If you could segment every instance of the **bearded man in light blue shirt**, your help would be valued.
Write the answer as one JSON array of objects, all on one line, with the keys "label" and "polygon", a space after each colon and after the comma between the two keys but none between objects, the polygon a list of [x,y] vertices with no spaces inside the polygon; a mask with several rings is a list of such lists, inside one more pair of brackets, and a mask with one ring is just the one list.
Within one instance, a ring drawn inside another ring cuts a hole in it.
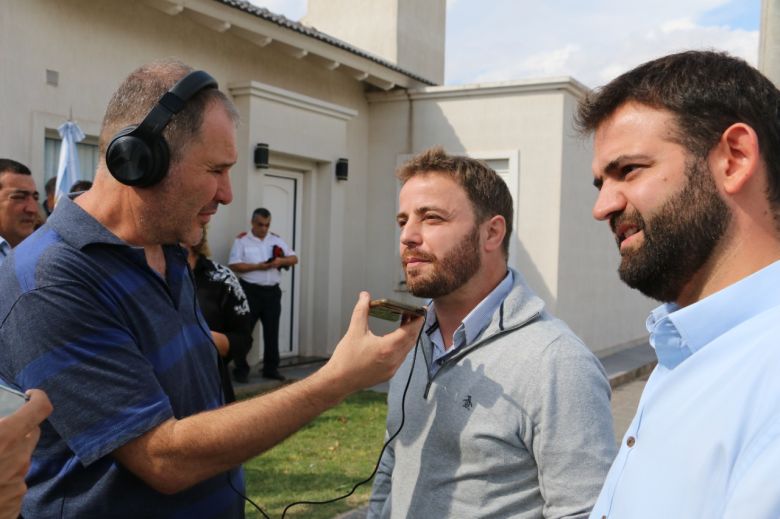
[{"label": "bearded man in light blue shirt", "polygon": [[609,222],[621,253],[620,276],[625,283],[664,304],[653,311],[646,323],[659,363],[647,383],[634,417],[591,516],[597,518],[686,518],[699,517],[780,518],[780,485],[776,474],[780,463],[780,289],[780,91],[766,78],[742,60],[717,52],[686,52],[656,59],[620,76],[584,100],[577,115],[581,130],[594,134],[593,182],[599,191],[593,210],[595,218]]}]

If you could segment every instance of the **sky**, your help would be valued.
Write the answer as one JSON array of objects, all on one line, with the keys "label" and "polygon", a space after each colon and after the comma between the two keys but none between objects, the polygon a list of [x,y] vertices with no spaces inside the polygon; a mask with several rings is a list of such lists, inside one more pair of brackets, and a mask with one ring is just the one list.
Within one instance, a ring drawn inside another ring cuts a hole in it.
[{"label": "sky", "polygon": [[[596,87],[637,65],[658,56],[685,49],[718,49],[741,57],[757,66],[761,0],[447,0],[445,84],[452,85],[570,76],[590,87]],[[298,21],[306,12],[306,0],[251,0],[255,4]]]}]

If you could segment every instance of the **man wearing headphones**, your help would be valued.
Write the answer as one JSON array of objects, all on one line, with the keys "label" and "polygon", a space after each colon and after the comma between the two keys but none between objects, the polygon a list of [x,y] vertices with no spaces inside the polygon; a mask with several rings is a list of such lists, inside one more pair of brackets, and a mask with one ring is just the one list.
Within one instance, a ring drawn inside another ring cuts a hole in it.
[{"label": "man wearing headphones", "polygon": [[236,110],[211,77],[172,60],[140,67],[124,81],[109,102],[99,141],[101,156],[93,187],[74,201],[65,198],[46,224],[18,247],[12,260],[0,268],[0,377],[24,390],[35,386],[48,392],[55,410],[41,428],[42,434],[27,481],[30,489],[21,509],[24,517],[243,517],[243,476],[240,463],[263,452],[354,391],[390,377],[412,344],[421,323],[409,320],[391,334],[377,338],[367,329],[368,293],[361,294],[348,331],[328,363],[311,377],[266,395],[223,407],[215,347],[199,310],[185,252],[176,244],[199,242],[203,227],[219,207],[232,201],[229,171],[236,161]]}]

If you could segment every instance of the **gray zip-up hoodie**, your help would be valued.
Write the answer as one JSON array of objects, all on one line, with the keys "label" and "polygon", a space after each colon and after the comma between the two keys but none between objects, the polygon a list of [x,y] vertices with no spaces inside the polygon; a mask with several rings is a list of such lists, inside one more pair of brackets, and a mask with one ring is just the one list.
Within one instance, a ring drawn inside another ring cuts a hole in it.
[{"label": "gray zip-up hoodie", "polygon": [[514,287],[494,313],[488,326],[472,344],[466,345],[446,361],[432,378],[428,376],[432,345],[426,332],[392,380],[388,397],[387,437],[397,432],[402,422],[401,399],[414,359],[416,363],[405,402],[405,414],[402,430],[385,451],[375,480],[368,514],[368,518],[585,518],[593,506],[616,451],[610,408],[610,388],[601,364],[564,323],[545,312],[543,303],[513,270]]}]

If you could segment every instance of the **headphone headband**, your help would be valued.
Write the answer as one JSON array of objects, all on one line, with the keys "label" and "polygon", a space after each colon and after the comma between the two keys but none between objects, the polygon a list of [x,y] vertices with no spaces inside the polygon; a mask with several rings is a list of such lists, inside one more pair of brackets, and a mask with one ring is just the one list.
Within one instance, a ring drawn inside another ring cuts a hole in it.
[{"label": "headphone headband", "polygon": [[182,78],[161,97],[156,104],[139,125],[126,128],[113,137],[106,151],[106,162],[109,170],[116,179],[124,184],[140,187],[148,187],[160,181],[167,172],[169,164],[169,149],[162,133],[173,116],[181,111],[189,100],[204,89],[219,88],[216,80],[205,71],[193,71]]},{"label": "headphone headband", "polygon": [[138,126],[139,131],[154,134],[160,134],[173,116],[184,108],[189,100],[201,90],[218,87],[216,80],[204,71],[194,71],[183,77],[160,98],[155,106]]}]

